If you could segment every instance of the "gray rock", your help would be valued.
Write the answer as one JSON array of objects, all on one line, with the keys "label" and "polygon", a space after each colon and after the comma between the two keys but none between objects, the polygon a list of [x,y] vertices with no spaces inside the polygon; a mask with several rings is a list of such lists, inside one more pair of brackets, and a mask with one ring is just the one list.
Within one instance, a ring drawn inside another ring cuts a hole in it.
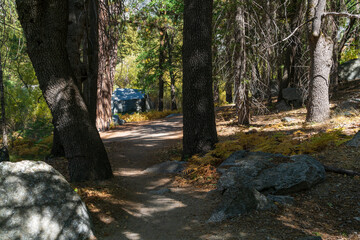
[{"label": "gray rock", "polygon": [[287,104],[285,100],[282,100],[276,104],[276,109],[279,111],[287,111],[292,110],[292,107],[288,104]]},{"label": "gray rock", "polygon": [[115,115],[112,115],[112,121],[115,125],[119,125],[120,118],[119,117],[116,113]]},{"label": "gray rock", "polygon": [[339,79],[342,81],[352,81],[360,79],[360,59],[354,59],[344,63],[339,66],[338,75],[339,73]]},{"label": "gray rock", "polygon": [[360,130],[351,140],[346,143],[346,146],[353,147],[359,147],[360,145]]},{"label": "gray rock", "polygon": [[285,117],[280,120],[283,122],[293,122],[297,120],[289,117]]},{"label": "gray rock", "polygon": [[264,169],[254,180],[253,182],[255,189],[262,192],[266,192],[270,194],[285,194],[297,192],[304,190],[309,189],[313,186],[321,182],[325,179],[325,171],[323,166],[317,160],[310,156],[306,155],[291,156],[290,158],[294,162],[288,163],[282,163],[273,168]]},{"label": "gray rock", "polygon": [[180,116],[182,116],[182,114],[178,113],[175,113],[171,114],[165,117],[168,118]]},{"label": "gray rock", "polygon": [[217,189],[221,191],[232,187],[240,183],[243,185],[251,185],[254,180],[260,173],[264,169],[275,167],[277,165],[269,161],[275,157],[281,157],[283,155],[260,152],[251,152],[239,151],[239,153],[236,152],[224,161],[225,165],[228,169],[224,175],[220,178],[218,182]]},{"label": "gray rock", "polygon": [[252,188],[242,187],[237,187],[233,188],[228,188],[223,194],[223,200],[218,207],[218,208],[211,216],[208,221],[210,223],[216,222],[220,222],[229,218],[236,217],[254,210],[266,210],[275,207],[264,195],[260,193],[256,190]]},{"label": "gray rock", "polygon": [[287,101],[302,101],[301,92],[296,88],[284,88],[286,89],[282,89],[282,94],[283,98]]},{"label": "gray rock", "polygon": [[301,155],[289,157],[278,154],[273,154],[261,152],[253,152],[239,151],[234,153],[220,165],[220,172],[225,172],[220,178],[215,193],[222,193],[220,204],[218,208],[212,215],[208,221],[211,222],[217,222],[255,210],[262,210],[276,208],[275,202],[285,205],[291,205],[295,199],[289,196],[276,196],[271,194],[284,194],[296,192],[307,189],[324,180],[325,178],[325,171],[323,165],[310,156],[305,155]]},{"label": "gray rock", "polygon": [[[220,177],[217,188],[221,191],[237,185],[240,183],[245,186],[249,187],[253,187],[257,190],[269,194],[285,194],[304,190],[309,188],[325,179],[325,171],[322,165],[315,159],[306,155],[293,156],[289,158],[278,154],[273,154],[258,152],[253,153],[249,153],[242,158],[242,160],[237,163],[237,165],[230,168]],[[271,161],[274,159],[280,160],[285,163],[276,164]],[[287,159],[290,162],[286,162]]]},{"label": "gray rock", "polygon": [[281,204],[282,205],[292,205],[294,202],[294,198],[290,196],[286,196],[274,195],[269,194],[265,197],[267,197],[268,201]]},{"label": "gray rock", "polygon": [[158,164],[154,165],[155,166],[150,167],[143,171],[144,173],[159,174],[164,174],[179,173],[184,170],[186,162],[182,161],[169,161]]},{"label": "gray rock", "polygon": [[350,99],[348,100],[347,100],[339,104],[338,105],[336,108],[337,111],[350,111],[359,109],[360,103],[358,100],[359,99]]},{"label": "gray rock", "polygon": [[6,162],[0,163],[0,239],[5,240],[15,239],[24,240],[28,239],[47,240],[73,240],[95,238],[91,229],[91,221],[85,205],[77,194],[70,186],[62,175],[49,165],[43,162],[27,161],[16,162],[18,163]]},{"label": "gray rock", "polygon": [[244,156],[246,155],[246,151],[244,150],[240,150],[242,151],[237,151],[233,153],[224,161],[218,166],[217,171],[222,174],[225,173],[226,170],[231,167],[239,165],[239,164]]},{"label": "gray rock", "polygon": [[295,88],[284,88],[286,89],[282,89],[282,94],[283,98],[288,105],[293,107],[297,108],[302,106],[303,101],[302,97],[301,92],[299,89]]},{"label": "gray rock", "polygon": [[115,114],[116,115],[112,115],[112,120],[115,125],[122,125],[126,123],[126,121],[122,119],[121,120],[119,116]]}]

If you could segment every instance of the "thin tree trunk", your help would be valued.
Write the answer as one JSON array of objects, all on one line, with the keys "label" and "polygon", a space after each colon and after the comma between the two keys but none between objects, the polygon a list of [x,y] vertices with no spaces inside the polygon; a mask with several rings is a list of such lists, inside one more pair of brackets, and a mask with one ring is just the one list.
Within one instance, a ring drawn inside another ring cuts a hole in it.
[{"label": "thin tree trunk", "polygon": [[[283,100],[282,91],[283,89],[291,86],[295,86],[299,81],[296,76],[296,66],[300,58],[300,53],[301,49],[298,46],[297,40],[302,32],[298,31],[288,40],[290,43],[286,50],[284,59],[283,60],[284,68],[283,77],[280,79],[278,101]],[[304,10],[306,4],[301,0],[296,0],[292,2],[291,9],[295,9],[291,12],[290,21],[290,25],[288,28],[289,32],[293,32],[295,28],[299,26],[303,22]]]},{"label": "thin tree trunk", "polygon": [[1,113],[1,118],[2,138],[2,144],[3,146],[1,150],[1,155],[0,162],[3,161],[9,161],[8,141],[7,130],[6,118],[5,103],[5,94],[3,78],[2,61],[1,54],[1,50],[0,53],[0,93]]},{"label": "thin tree trunk", "polygon": [[109,129],[112,115],[111,110],[111,97],[113,89],[114,63],[114,55],[116,56],[117,52],[116,47],[117,42],[116,39],[112,39],[112,35],[108,29],[110,25],[109,17],[109,13],[110,9],[105,0],[101,0],[99,5],[98,16],[98,35],[99,37],[98,41],[99,43],[98,60],[97,92],[96,97],[97,98],[96,109],[96,126],[99,131],[104,131]]},{"label": "thin tree trunk", "polygon": [[[226,98],[226,102],[230,104],[234,103],[233,95],[234,93],[233,89],[234,83],[234,58],[233,54],[234,50],[233,45],[233,35],[230,30],[230,33],[225,35],[226,56],[226,67],[228,70],[228,72],[225,85]],[[227,14],[227,29],[230,29],[229,30],[234,28],[234,22],[236,14],[236,12],[231,10],[228,10],[226,16]],[[233,1],[232,0],[231,5],[237,4]]]},{"label": "thin tree trunk", "polygon": [[[212,67],[213,74],[212,72],[213,80],[213,95],[215,105],[220,103],[220,91],[219,86],[220,88],[219,77],[217,76],[217,72],[218,70],[216,66],[217,65],[214,61],[213,64],[213,69]],[[218,47],[214,46],[213,47],[212,53],[213,59],[217,59],[216,58],[218,54],[217,48]]]},{"label": "thin tree trunk", "polygon": [[165,40],[167,44],[168,54],[168,59],[169,71],[171,82],[170,88],[171,92],[171,110],[177,110],[176,97],[176,93],[175,82],[176,82],[172,60],[173,47],[174,41],[174,37],[167,32],[166,33]]},{"label": "thin tree trunk", "polygon": [[185,0],[184,5],[184,27],[183,50],[183,133],[183,158],[189,157],[195,154],[203,154],[212,149],[217,141],[217,137],[213,99],[212,80],[212,14],[213,0]]},{"label": "thin tree trunk", "polygon": [[306,122],[322,122],[326,120],[330,117],[329,90],[329,79],[332,62],[333,44],[332,40],[324,35],[321,30],[321,16],[325,10],[326,0],[309,0],[308,20],[314,18],[309,34],[310,55],[311,61],[310,77],[309,96],[307,108],[307,113]]},{"label": "thin tree trunk", "polygon": [[226,102],[230,104],[231,103],[233,103],[233,89],[232,84],[233,86],[233,81],[230,81],[233,79],[229,78],[226,83],[225,85],[226,97]]},{"label": "thin tree trunk", "polygon": [[219,104],[220,102],[220,94],[219,90],[220,92],[219,85],[219,81],[215,76],[213,83],[213,90],[214,102],[215,104]]},{"label": "thin tree trunk", "polygon": [[28,53],[38,77],[40,87],[53,116],[54,122],[64,148],[66,157],[69,161],[69,169],[71,181],[81,181],[99,179],[104,179],[112,177],[111,167],[103,144],[95,126],[94,122],[90,120],[89,112],[78,88],[69,60],[66,48],[68,13],[68,2],[51,0],[45,2],[38,0],[16,0],[17,8],[21,24],[24,30],[28,45]]},{"label": "thin tree trunk", "polygon": [[165,59],[165,55],[166,57],[165,50],[165,29],[161,29],[160,32],[160,38],[159,57],[159,63],[158,68],[159,72],[158,81],[158,89],[159,87],[158,94],[158,109],[159,111],[163,111],[164,107],[164,82],[163,78]]},{"label": "thin tree trunk", "polygon": [[246,69],[247,65],[246,52],[246,45],[245,39],[246,35],[245,14],[243,6],[237,6],[237,12],[235,21],[236,23],[235,35],[235,39],[237,46],[236,52],[237,58],[236,56],[235,75],[235,90],[236,88],[235,101],[237,110],[238,122],[240,124],[250,124],[250,109],[248,80],[246,80]]}]

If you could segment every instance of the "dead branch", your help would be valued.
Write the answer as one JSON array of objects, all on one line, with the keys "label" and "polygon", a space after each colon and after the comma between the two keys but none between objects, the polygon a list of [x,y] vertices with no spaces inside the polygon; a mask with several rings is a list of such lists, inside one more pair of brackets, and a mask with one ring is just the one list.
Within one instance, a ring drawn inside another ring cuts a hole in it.
[{"label": "dead branch", "polygon": [[323,166],[325,169],[325,171],[330,172],[341,174],[343,174],[351,176],[360,176],[360,172],[358,172],[351,170],[342,169],[330,166],[324,165]]},{"label": "dead branch", "polygon": [[345,12],[327,12],[323,13],[322,17],[331,16],[344,17],[354,19],[360,19],[360,14],[352,14]]}]

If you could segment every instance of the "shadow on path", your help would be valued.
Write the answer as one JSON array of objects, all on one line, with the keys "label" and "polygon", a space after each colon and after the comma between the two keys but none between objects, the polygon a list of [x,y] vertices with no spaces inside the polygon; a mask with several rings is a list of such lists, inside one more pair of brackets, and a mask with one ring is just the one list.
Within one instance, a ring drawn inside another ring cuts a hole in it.
[{"label": "shadow on path", "polygon": [[[142,172],[146,168],[160,162],[158,152],[181,141],[182,135],[182,117],[174,117],[169,119],[147,122],[126,124],[114,130],[100,134],[108,151],[115,177],[110,180],[99,183],[98,189],[107,189],[107,197],[98,197],[94,196],[90,203],[95,227],[95,232],[99,240],[120,240],[124,239],[139,240],[149,240],[214,239],[287,239],[278,236],[285,236],[289,233],[304,237],[305,233],[278,220],[278,216],[270,213],[254,213],[251,219],[242,222],[241,218],[234,221],[228,221],[221,224],[210,224],[206,222],[217,203],[217,199],[212,199],[207,195],[207,191],[190,187],[179,187],[174,180],[174,176],[168,175],[149,175]],[[267,225],[272,229],[263,229],[261,221],[268,221]],[[159,194],[155,191],[165,189],[165,193]]]}]

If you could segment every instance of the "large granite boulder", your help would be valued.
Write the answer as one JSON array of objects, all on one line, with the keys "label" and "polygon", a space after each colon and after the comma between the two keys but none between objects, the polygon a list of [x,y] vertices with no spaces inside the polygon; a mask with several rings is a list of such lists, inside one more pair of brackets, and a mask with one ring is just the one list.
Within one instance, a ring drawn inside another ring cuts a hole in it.
[{"label": "large granite boulder", "polygon": [[280,111],[288,111],[292,110],[292,107],[284,100],[279,101],[281,102],[277,102],[276,107],[277,110]]},{"label": "large granite boulder", "polygon": [[43,162],[29,161],[22,161],[17,163],[7,162],[0,163],[0,240],[28,240],[32,239],[41,240],[75,240],[90,239],[95,238],[91,229],[91,221],[86,206],[61,174],[49,165]]},{"label": "large granite boulder", "polygon": [[220,222],[228,218],[235,217],[246,213],[252,210],[266,210],[275,207],[265,196],[253,188],[249,188],[245,187],[239,188],[234,187],[228,189],[224,192],[222,197],[223,199],[220,204],[212,215],[207,222]]},{"label": "large granite boulder", "polygon": [[340,111],[349,111],[358,110],[360,106],[360,99],[356,98],[352,98],[354,99],[349,99],[337,105],[337,106],[335,110],[339,112]]},{"label": "large granite boulder", "polygon": [[127,122],[125,120],[121,119],[120,118],[117,114],[113,115],[112,116],[112,122],[113,122],[115,126],[119,125],[123,125]]},{"label": "large granite boulder", "polygon": [[296,88],[284,88],[286,89],[282,89],[282,95],[285,100],[290,101],[301,101],[302,99],[300,90],[299,90]]},{"label": "large granite boulder", "polygon": [[360,145],[360,130],[351,140],[346,143],[346,146],[353,147],[359,147]]},{"label": "large granite boulder", "polygon": [[274,202],[281,203],[285,205],[291,204],[293,199],[288,196],[277,196],[284,195],[308,189],[321,182],[325,179],[325,170],[321,163],[312,157],[307,155],[301,155],[289,157],[279,154],[273,154],[261,152],[253,152],[239,151],[234,153],[218,167],[218,172],[222,173],[217,186],[217,190],[221,195],[221,202],[218,208],[208,221],[221,221],[228,218],[255,210],[271,209],[275,207]]},{"label": "large granite boulder", "polygon": [[[325,179],[325,170],[321,163],[312,157],[307,155],[300,155],[288,157],[280,154],[275,154],[259,152],[249,152],[239,156],[243,156],[234,160],[231,155],[219,168],[230,167],[221,177],[218,183],[218,189],[222,191],[223,190],[234,186],[240,184],[244,186],[255,188],[257,191],[264,192],[271,194],[286,194],[308,189],[313,186],[321,182]],[[229,164],[229,159],[234,162],[233,166]],[[239,152],[243,154],[243,150]]]},{"label": "large granite boulder", "polygon": [[302,95],[300,90],[296,88],[286,88],[281,90],[282,96],[282,100],[278,102],[277,101],[276,108],[279,111],[288,111],[294,109],[292,108],[297,108],[301,107],[304,101],[303,100]]},{"label": "large granite boulder", "polygon": [[338,70],[339,80],[342,81],[350,81],[359,80],[360,78],[360,59],[355,59],[348,61],[340,65]]}]

